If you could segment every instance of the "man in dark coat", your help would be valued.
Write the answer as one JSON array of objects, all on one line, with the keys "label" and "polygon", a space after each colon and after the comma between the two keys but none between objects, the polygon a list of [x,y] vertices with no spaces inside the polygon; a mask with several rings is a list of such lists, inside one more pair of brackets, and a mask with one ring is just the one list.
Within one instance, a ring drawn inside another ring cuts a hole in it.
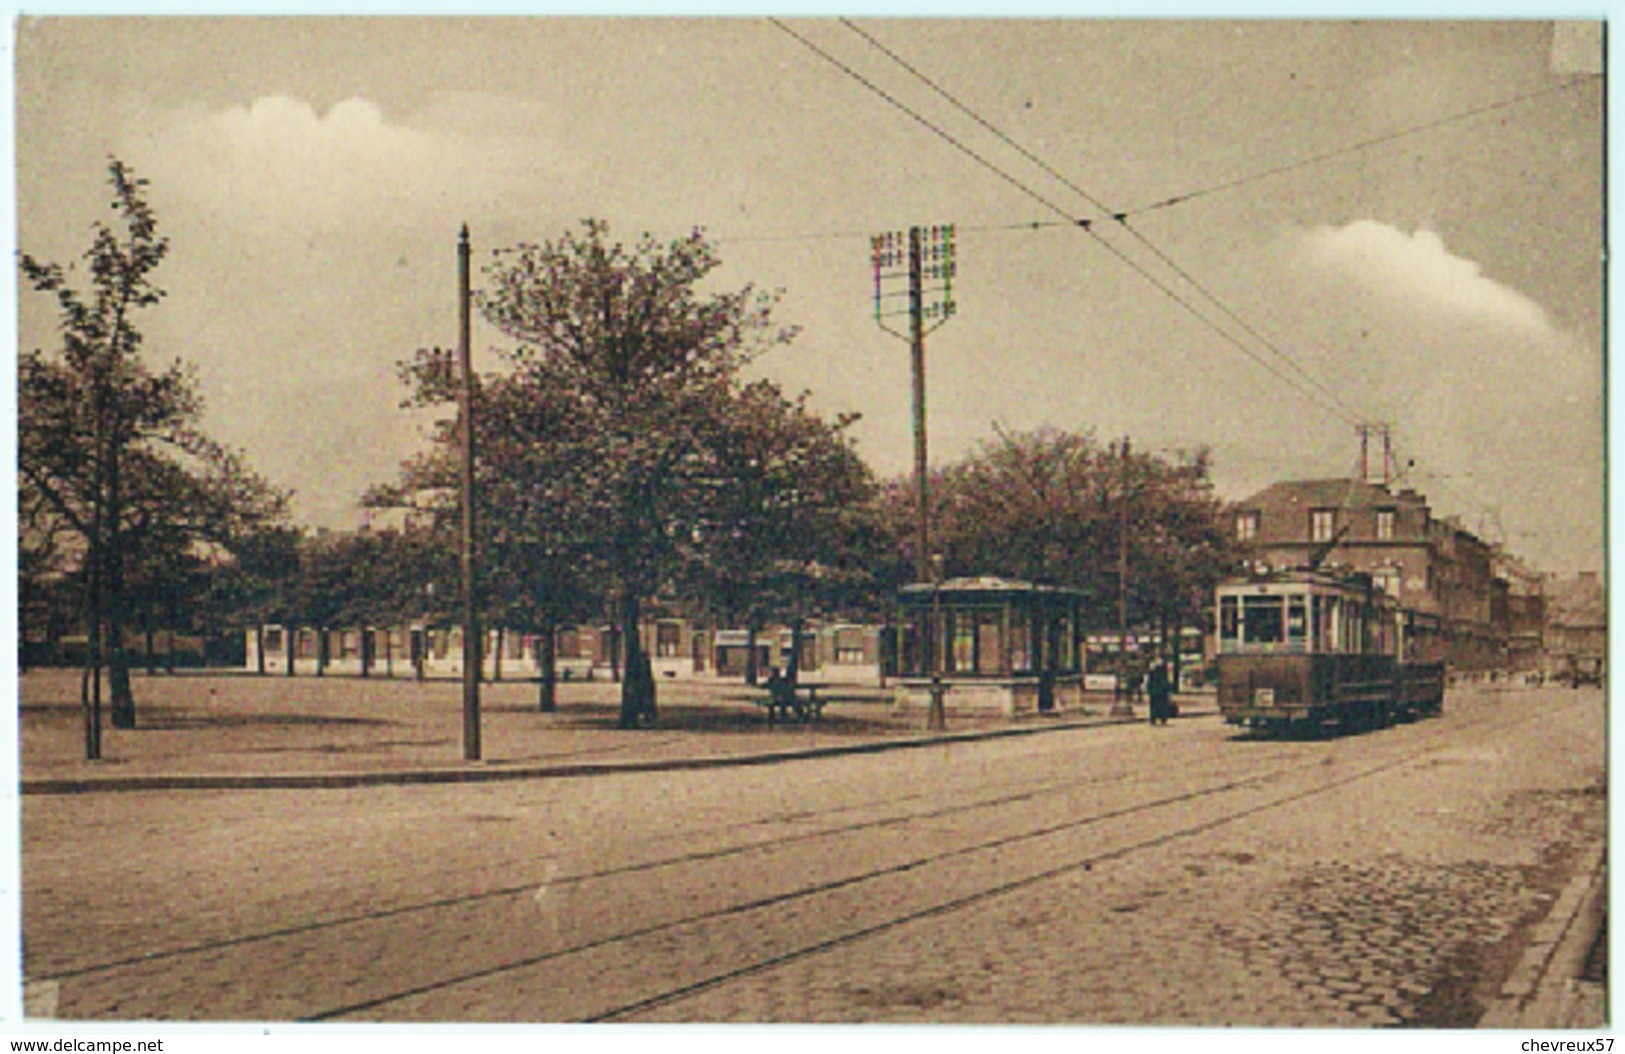
[{"label": "man in dark coat", "polygon": [[1151,668],[1148,675],[1147,687],[1150,709],[1149,719],[1152,725],[1160,723],[1166,725],[1172,715],[1171,696],[1171,688],[1166,666],[1158,661]]}]

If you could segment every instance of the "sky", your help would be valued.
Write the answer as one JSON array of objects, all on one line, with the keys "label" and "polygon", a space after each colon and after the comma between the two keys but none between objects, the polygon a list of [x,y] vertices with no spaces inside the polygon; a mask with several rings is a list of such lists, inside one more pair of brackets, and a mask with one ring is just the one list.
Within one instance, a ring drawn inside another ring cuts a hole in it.
[{"label": "sky", "polygon": [[[1167,453],[1207,446],[1219,495],[1236,501],[1276,480],[1346,476],[1358,466],[1357,423],[1387,424],[1406,485],[1540,569],[1567,574],[1603,568],[1603,101],[1599,23],[1007,19],[525,18],[21,18],[15,35],[17,242],[26,253],[65,263],[83,252],[107,206],[106,159],[116,155],[145,177],[171,252],[156,277],[168,297],[140,320],[149,356],[193,363],[206,405],[204,428],[294,495],[294,517],[308,526],[354,527],[366,486],[388,480],[425,439],[423,420],[401,410],[397,366],[418,348],[456,343],[456,232],[470,226],[478,285],[496,250],[554,237],[592,216],[629,241],[703,228],[720,246],[715,288],[783,289],[777,317],[802,332],[753,366],[829,415],[855,410],[858,449],[882,476],[911,469],[909,346],[874,323],[869,236],[914,225],[956,224],[958,315],[926,338],[928,431],[932,462],[957,460],[1004,429],[1067,428]],[[53,348],[51,304],[19,292],[19,346]],[[497,369],[503,334],[476,321],[476,366]]]}]

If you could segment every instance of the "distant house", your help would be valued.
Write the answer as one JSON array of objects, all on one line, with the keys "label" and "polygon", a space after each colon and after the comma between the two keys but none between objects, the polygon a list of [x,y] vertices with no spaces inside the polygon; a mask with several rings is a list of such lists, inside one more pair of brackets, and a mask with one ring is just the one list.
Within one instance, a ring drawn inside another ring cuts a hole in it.
[{"label": "distant house", "polygon": [[1545,580],[1541,574],[1515,558],[1503,553],[1497,556],[1496,575],[1506,582],[1507,668],[1512,671],[1529,672],[1543,670],[1546,666],[1547,603]]},{"label": "distant house", "polygon": [[1605,591],[1598,575],[1593,571],[1570,578],[1548,576],[1545,582],[1547,610],[1546,647],[1550,665],[1549,669],[1555,676],[1568,677],[1578,673],[1584,676],[1600,678],[1604,670],[1607,651],[1607,612]]}]

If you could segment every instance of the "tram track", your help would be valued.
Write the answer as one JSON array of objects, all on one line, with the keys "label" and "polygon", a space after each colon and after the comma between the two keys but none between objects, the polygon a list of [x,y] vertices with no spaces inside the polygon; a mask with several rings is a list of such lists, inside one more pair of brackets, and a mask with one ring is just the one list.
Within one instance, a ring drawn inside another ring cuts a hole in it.
[{"label": "tram track", "polygon": [[[1013,782],[1036,784],[1029,788],[920,811],[908,811],[764,839],[727,844],[713,849],[696,850],[577,873],[547,877],[546,884],[557,890],[594,882],[776,850],[825,839],[1012,805],[1098,786],[1124,778],[1115,774],[1079,780],[1029,780]],[[28,978],[32,981],[61,981],[127,967],[222,951],[267,942],[493,900],[533,895],[543,879],[529,873],[522,879],[475,893],[427,899],[393,907],[258,931],[223,939],[201,941],[47,972]],[[937,794],[914,792],[877,802],[867,801],[821,810],[806,810],[767,816],[705,829],[710,834],[724,834],[819,818],[835,814],[874,810],[877,805],[897,805],[905,802],[941,799]],[[479,866],[481,872],[518,865],[534,866],[534,854]],[[663,836],[662,841],[685,839],[685,832]]]},{"label": "tram track", "polygon": [[[866,884],[920,872],[929,867],[1009,848],[1020,843],[1067,833],[1115,819],[1128,818],[1301,773],[1326,771],[1324,761],[1318,758],[1299,765],[1277,766],[1195,791],[1132,805],[931,855],[777,895],[734,904],[720,910],[687,917],[510,962],[325,1011],[310,1018],[319,1021],[364,1014],[386,1006],[461,985],[467,985],[616,945],[626,944],[720,920],[736,920],[751,926],[751,917],[795,901],[806,901],[854,890]],[[623,1020],[642,1012],[682,1000],[736,980],[869,939],[911,923],[967,909],[992,898],[1202,833],[1414,763],[1428,750],[1405,749],[1401,755],[1307,789],[1100,852],[1088,854],[1048,869],[856,927],[840,934],[762,957],[727,970],[569,1020],[604,1022]],[[1523,724],[1535,716],[1519,715],[1510,720],[1479,720],[1457,725],[1450,733]],[[1428,737],[1430,745],[1451,737],[1443,731]]]},{"label": "tram track", "polygon": [[[421,996],[606,949],[613,949],[697,926],[731,922],[856,891],[869,884],[901,878],[1037,840],[1053,839],[1088,828],[1260,787],[1307,771],[1325,771],[1326,754],[1310,746],[1292,751],[1298,762],[1282,765],[1278,753],[1248,769],[1214,783],[930,853],[825,880],[639,926],[334,1005],[299,1017],[317,1021],[367,1014]],[[987,899],[1213,829],[1413,762],[1441,743],[1487,728],[1508,726],[1533,719],[1535,715],[1501,713],[1459,716],[1448,726],[1420,723],[1395,729],[1399,754],[1335,779],[1097,853],[1086,854],[1045,869],[856,926],[847,931],[768,954],[706,976],[581,1016],[588,1021],[618,1020],[707,991],[735,979],[870,938],[915,921],[967,909]],[[941,804],[941,796],[911,791],[880,804],[900,807],[884,816],[646,860],[550,879],[554,887],[587,886],[669,869],[703,865],[755,853],[771,853],[901,825],[930,821],[1089,791],[1110,783],[1116,787],[1166,781],[1165,770],[1095,775],[1085,779],[1009,781],[1001,794]],[[56,971],[32,980],[67,980],[158,962],[253,951],[258,946],[338,933],[349,927],[385,924],[409,915],[467,909],[536,892],[537,876],[532,872],[523,881],[476,893],[425,901]],[[873,800],[791,815],[766,816],[727,826],[735,831],[876,808]],[[1193,775],[1187,765],[1180,770],[1185,781],[1207,778],[1217,771],[1210,766]],[[921,811],[899,806],[928,799],[935,804]],[[1213,749],[1212,741],[1192,745],[1191,755]]]}]

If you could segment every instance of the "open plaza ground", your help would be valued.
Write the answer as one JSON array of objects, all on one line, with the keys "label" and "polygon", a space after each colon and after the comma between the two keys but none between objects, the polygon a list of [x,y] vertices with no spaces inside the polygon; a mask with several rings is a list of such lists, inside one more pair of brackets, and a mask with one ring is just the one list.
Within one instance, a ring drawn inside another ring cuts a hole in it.
[{"label": "open plaza ground", "polygon": [[[85,761],[85,720],[79,671],[40,668],[20,679],[20,762],[23,781],[209,775],[265,776],[284,773],[364,773],[470,767],[463,755],[461,681],[264,676],[230,673],[134,674],[137,729],[112,729],[104,704],[101,761]],[[560,682],[555,712],[540,712],[536,682],[509,680],[481,685],[481,760],[476,767],[491,770],[669,761],[877,744],[925,735],[925,715],[917,709],[902,713],[891,706],[892,689],[875,683],[818,683],[826,708],[817,723],[768,723],[764,689],[733,680],[667,679],[658,683],[660,722],[654,729],[629,731],[618,728],[620,685],[606,680]],[[1016,730],[1062,722],[1109,720],[1110,695],[1050,716],[1008,720],[956,716],[949,695],[949,733]],[[1211,697],[1192,697],[1185,704],[1186,713],[1212,708]]]}]

